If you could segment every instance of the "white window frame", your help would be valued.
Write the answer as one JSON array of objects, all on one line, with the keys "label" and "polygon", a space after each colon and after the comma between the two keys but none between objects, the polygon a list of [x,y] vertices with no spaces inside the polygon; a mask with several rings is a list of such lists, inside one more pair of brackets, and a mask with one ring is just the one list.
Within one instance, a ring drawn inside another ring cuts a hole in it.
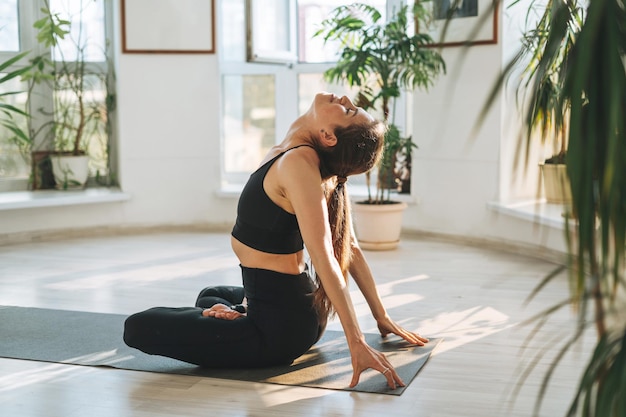
[{"label": "white window frame", "polygon": [[[277,110],[275,124],[275,143],[280,143],[283,139],[293,121],[299,116],[298,101],[298,78],[300,74],[321,73],[332,67],[333,63],[301,63],[297,61],[298,51],[294,50],[295,59],[276,60],[277,54],[272,54],[267,51],[258,54],[257,60],[242,62],[230,62],[220,59],[220,75],[275,75],[275,101]],[[221,170],[222,185],[225,190],[237,189],[244,184],[250,173],[242,174],[226,173],[224,166],[224,133],[222,129],[221,134],[222,147]],[[405,131],[411,126],[407,110],[409,101],[403,96],[397,100],[395,111],[395,124]],[[386,9],[388,17],[407,0],[387,0]],[[293,24],[292,32],[297,37],[297,8]],[[297,3],[297,0],[276,0],[288,3]],[[253,9],[247,7],[251,0],[246,0],[246,13]],[[247,45],[247,54],[249,59],[251,45]],[[221,22],[218,18],[218,29],[221,34]],[[260,63],[262,55],[266,58],[263,63]],[[223,111],[223,103],[220,103],[220,111]],[[297,39],[293,39],[292,43],[297,43]],[[250,33],[250,28],[247,26],[246,30]],[[230,0],[217,0],[221,2]],[[223,113],[221,120],[225,119]],[[220,4],[219,10],[223,9]]]}]

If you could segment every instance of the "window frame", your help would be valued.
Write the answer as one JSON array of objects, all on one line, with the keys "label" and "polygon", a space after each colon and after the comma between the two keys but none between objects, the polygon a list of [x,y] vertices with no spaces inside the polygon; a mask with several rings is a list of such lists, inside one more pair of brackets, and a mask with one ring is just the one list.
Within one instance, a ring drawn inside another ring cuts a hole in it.
[{"label": "window frame", "polygon": [[[223,79],[224,75],[274,75],[275,81],[275,101],[276,109],[275,130],[275,144],[281,143],[291,124],[299,115],[298,103],[299,99],[299,88],[298,79],[300,74],[321,74],[333,66],[334,62],[322,63],[313,63],[299,62],[299,50],[295,50],[295,60],[282,62],[278,61],[251,61],[248,56],[250,52],[250,44],[247,37],[251,34],[249,22],[251,17],[246,15],[245,27],[246,33],[246,60],[234,62],[226,61],[223,56],[219,55],[219,66],[221,91],[220,98],[220,110],[221,120],[224,121]],[[250,173],[228,173],[225,169],[225,135],[223,123],[220,128],[220,148],[221,152],[220,165],[221,184],[224,189],[240,188],[244,184]],[[398,100],[394,109],[396,120],[395,124],[406,131],[412,125],[408,117],[408,107],[409,103],[404,94]],[[386,15],[390,16],[392,11],[398,8],[406,0],[386,0]],[[282,0],[288,3],[293,1],[296,6],[294,16],[295,31],[296,37],[299,32],[298,24],[298,0]],[[218,42],[222,39],[222,30],[223,20],[220,13],[218,17]],[[247,14],[250,10],[247,6],[251,0],[244,0],[244,7]],[[220,3],[219,11],[223,10]],[[222,2],[228,0],[216,0]],[[294,43],[298,44],[297,38]]]}]

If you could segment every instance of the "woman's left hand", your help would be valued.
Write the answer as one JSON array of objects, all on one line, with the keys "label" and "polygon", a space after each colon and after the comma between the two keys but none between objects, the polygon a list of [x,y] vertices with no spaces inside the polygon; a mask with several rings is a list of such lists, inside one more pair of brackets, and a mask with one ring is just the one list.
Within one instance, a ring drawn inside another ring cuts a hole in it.
[{"label": "woman's left hand", "polygon": [[234,320],[238,318],[243,317],[246,315],[230,308],[230,307],[223,304],[215,304],[209,308],[202,311],[202,316],[207,317],[212,317],[220,319],[229,320]]},{"label": "woman's left hand", "polygon": [[428,339],[414,332],[411,332],[403,328],[396,323],[387,316],[377,321],[378,328],[382,337],[384,337],[390,334],[394,334],[402,338],[408,342],[415,345],[422,346],[429,341]]}]

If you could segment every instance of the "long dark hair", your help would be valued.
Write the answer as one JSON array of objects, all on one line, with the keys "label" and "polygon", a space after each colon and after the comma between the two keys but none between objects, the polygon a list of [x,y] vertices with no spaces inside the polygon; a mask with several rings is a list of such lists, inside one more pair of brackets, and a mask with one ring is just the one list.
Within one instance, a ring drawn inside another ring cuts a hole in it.
[{"label": "long dark hair", "polygon": [[[349,176],[365,173],[374,167],[381,157],[386,128],[383,122],[378,121],[362,124],[355,124],[345,127],[337,127],[334,132],[337,139],[336,145],[330,148],[318,150],[320,158],[320,170],[324,184],[324,188],[328,206],[329,220],[332,238],[334,254],[339,263],[344,278],[347,282],[352,253],[351,218],[350,201],[345,183]],[[322,318],[334,314],[334,310],[326,294],[319,278],[316,273],[317,288],[314,295],[315,303]]]}]

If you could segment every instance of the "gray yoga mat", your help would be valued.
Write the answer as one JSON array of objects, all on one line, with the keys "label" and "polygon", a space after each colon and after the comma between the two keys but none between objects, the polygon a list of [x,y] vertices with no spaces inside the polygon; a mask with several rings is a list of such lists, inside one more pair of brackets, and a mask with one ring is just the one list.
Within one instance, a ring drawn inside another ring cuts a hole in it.
[{"label": "gray yoga mat", "polygon": [[[123,325],[126,316],[120,315],[9,306],[0,306],[0,357],[89,366],[98,366],[141,371],[202,376],[214,378],[353,391],[401,395],[407,387],[392,390],[387,387],[385,378],[378,372],[367,370],[361,376],[360,383],[353,389],[348,387],[352,374],[351,360],[343,332],[328,330],[315,346],[291,365],[259,369],[207,369],[169,358],[148,355],[125,345],[122,339]],[[382,338],[376,334],[366,334],[366,341],[374,348],[385,353],[407,386],[422,368],[441,339],[433,339],[424,347],[412,346],[397,337]]]}]

